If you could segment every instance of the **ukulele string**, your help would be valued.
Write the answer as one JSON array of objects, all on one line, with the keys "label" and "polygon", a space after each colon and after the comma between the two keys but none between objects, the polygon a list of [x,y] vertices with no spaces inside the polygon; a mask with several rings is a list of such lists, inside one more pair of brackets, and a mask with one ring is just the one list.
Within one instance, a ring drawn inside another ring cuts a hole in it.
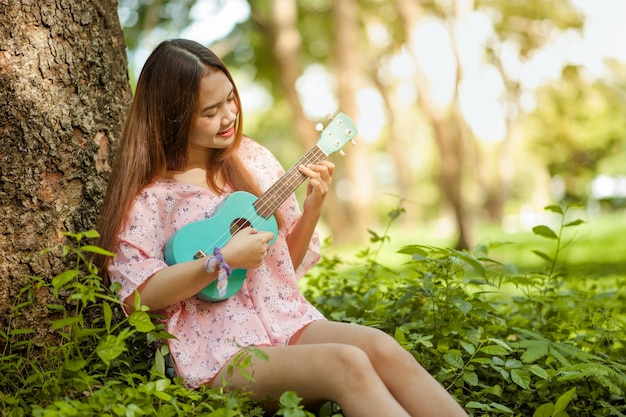
[{"label": "ukulele string", "polygon": [[[318,162],[327,156],[316,146],[291,168],[287,172],[284,176],[266,191],[258,200],[260,204],[256,205],[257,211],[269,215],[268,211],[274,212],[283,201],[289,196],[285,194],[290,193],[302,183],[308,177],[297,169],[301,165],[305,165]],[[318,151],[316,156],[315,151]],[[267,209],[274,208],[271,210]]]},{"label": "ukulele string", "polygon": [[[317,145],[315,146],[295,164],[273,185],[260,196],[255,202],[262,202],[258,207],[254,204],[240,217],[247,221],[246,217],[252,214],[256,211],[257,213],[262,212],[269,207],[272,207],[272,202],[276,200],[270,200],[267,204],[263,204],[267,198],[268,193],[272,193],[277,189],[281,190],[281,196],[285,190],[294,185],[294,183],[298,185],[306,178],[306,176],[298,178],[294,181],[292,181],[293,173],[300,173],[296,168],[300,165],[304,165],[321,160],[318,156],[312,155],[315,150],[319,150],[323,156],[322,158],[326,156]],[[237,225],[237,227],[233,232],[230,226],[216,239],[212,245],[205,249],[205,252],[211,248],[216,246],[223,238],[229,234],[233,235],[249,226],[255,228],[259,223],[254,224],[253,222],[249,222]],[[283,185],[283,183],[287,183],[287,185]],[[268,213],[268,218],[271,213]]]}]

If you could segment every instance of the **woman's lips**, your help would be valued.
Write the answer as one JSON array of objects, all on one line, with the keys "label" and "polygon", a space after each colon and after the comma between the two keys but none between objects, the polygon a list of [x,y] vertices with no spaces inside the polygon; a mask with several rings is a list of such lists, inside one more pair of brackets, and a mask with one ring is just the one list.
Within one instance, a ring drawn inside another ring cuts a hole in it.
[{"label": "woman's lips", "polygon": [[225,130],[218,133],[219,136],[227,137],[230,136],[234,133],[234,126],[231,126],[231,127]]}]

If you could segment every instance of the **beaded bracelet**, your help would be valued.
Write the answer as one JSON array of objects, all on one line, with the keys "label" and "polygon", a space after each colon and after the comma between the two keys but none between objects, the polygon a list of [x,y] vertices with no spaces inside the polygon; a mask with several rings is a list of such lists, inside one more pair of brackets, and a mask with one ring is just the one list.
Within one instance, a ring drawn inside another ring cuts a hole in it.
[{"label": "beaded bracelet", "polygon": [[228,285],[228,277],[232,274],[232,269],[225,260],[219,248],[215,246],[212,256],[208,256],[205,263],[205,269],[207,273],[219,272],[216,286],[218,291],[218,297],[225,297]]}]

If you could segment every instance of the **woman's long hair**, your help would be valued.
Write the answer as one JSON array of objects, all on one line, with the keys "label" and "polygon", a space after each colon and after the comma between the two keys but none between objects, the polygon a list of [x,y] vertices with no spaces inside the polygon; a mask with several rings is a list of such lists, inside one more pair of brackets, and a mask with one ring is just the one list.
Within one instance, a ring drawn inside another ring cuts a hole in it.
[{"label": "woman's long hair", "polygon": [[[119,144],[104,200],[97,229],[100,234],[98,245],[106,250],[115,251],[118,236],[123,227],[128,212],[136,197],[142,189],[167,171],[183,170],[187,165],[190,132],[199,112],[199,93],[201,80],[212,71],[222,71],[232,83],[239,114],[235,126],[236,135],[234,143],[226,149],[214,149],[207,161],[207,183],[215,192],[221,192],[218,184],[230,184],[234,189],[247,191],[260,196],[258,186],[236,153],[242,138],[242,115],[239,95],[231,75],[221,60],[212,51],[196,42],[182,39],[166,40],[158,45],[146,61],[139,77],[135,93]],[[107,267],[110,257],[96,256],[94,260],[102,275],[107,276]]]}]

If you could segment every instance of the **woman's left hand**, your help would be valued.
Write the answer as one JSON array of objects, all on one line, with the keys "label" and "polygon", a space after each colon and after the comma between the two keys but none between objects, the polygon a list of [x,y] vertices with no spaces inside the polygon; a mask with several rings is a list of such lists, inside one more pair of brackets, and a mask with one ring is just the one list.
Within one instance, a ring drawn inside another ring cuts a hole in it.
[{"label": "woman's left hand", "polygon": [[303,212],[312,215],[320,216],[323,201],[330,188],[330,186],[335,167],[333,163],[327,160],[324,160],[316,164],[301,165],[298,170],[309,177],[307,188],[307,193],[303,205]]}]

